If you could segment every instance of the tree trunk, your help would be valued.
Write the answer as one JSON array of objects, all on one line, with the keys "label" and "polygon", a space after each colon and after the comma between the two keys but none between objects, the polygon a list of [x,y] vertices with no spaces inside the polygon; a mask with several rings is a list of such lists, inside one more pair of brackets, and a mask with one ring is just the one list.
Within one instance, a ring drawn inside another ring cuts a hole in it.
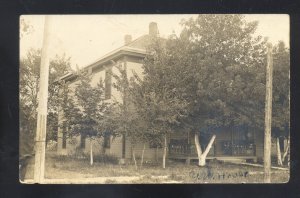
[{"label": "tree trunk", "polygon": [[144,156],[145,148],[145,144],[144,142],[143,150],[142,150],[141,163],[141,168],[143,166]]},{"label": "tree trunk", "polygon": [[204,152],[202,154],[201,145],[200,147],[199,137],[197,133],[195,133],[195,141],[196,149],[198,157],[198,165],[201,166],[201,167],[206,165],[206,158],[213,144],[216,137],[216,135],[213,135],[208,144]]},{"label": "tree trunk", "polygon": [[90,141],[90,165],[93,165],[93,142],[91,138]]},{"label": "tree trunk", "polygon": [[285,162],[286,157],[288,154],[290,146],[290,142],[288,138],[287,143],[287,145],[284,153],[282,158],[282,162]]},{"label": "tree trunk", "polygon": [[105,146],[104,137],[101,145],[101,149],[103,149],[101,151],[103,157],[105,154]]},{"label": "tree trunk", "polygon": [[163,167],[165,170],[166,166],[166,162],[167,148],[167,137],[165,134],[164,141],[164,146],[163,161]]},{"label": "tree trunk", "polygon": [[199,137],[197,133],[195,133],[195,144],[198,157],[199,163],[198,161],[199,166],[204,166],[205,164],[205,158],[203,161],[202,155],[202,151],[201,146],[199,141]]},{"label": "tree trunk", "polygon": [[137,164],[136,158],[135,155],[135,150],[133,146],[132,149],[132,154],[135,166],[136,171],[138,169]]},{"label": "tree trunk", "polygon": [[283,166],[281,157],[280,142],[278,137],[276,138],[277,152],[277,164],[280,166],[282,166],[282,164]]}]

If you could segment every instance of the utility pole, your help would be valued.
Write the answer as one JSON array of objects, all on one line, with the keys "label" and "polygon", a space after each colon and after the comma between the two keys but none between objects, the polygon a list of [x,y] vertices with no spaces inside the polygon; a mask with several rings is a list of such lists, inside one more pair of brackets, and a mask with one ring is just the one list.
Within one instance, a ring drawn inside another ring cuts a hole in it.
[{"label": "utility pole", "polygon": [[45,160],[45,145],[46,137],[47,115],[47,110],[48,88],[49,66],[49,53],[48,55],[49,49],[49,16],[45,16],[43,41],[41,57],[40,76],[38,102],[38,109],[37,124],[35,144],[35,154],[34,177],[34,183],[43,183],[44,178]]},{"label": "utility pole", "polygon": [[271,181],[271,133],[272,105],[272,91],[273,65],[272,48],[272,44],[268,43],[267,46],[268,50],[267,53],[267,57],[266,78],[266,89],[265,110],[265,123],[264,144],[264,182],[266,183],[270,183]]}]

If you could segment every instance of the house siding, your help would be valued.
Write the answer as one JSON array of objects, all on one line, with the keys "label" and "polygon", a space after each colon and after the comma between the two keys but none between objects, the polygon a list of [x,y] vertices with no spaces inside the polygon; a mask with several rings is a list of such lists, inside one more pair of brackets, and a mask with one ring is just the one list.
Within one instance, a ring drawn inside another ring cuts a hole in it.
[{"label": "house siding", "polygon": [[126,62],[127,64],[127,69],[128,77],[129,79],[133,77],[133,73],[135,73],[140,77],[142,78],[143,76],[143,72],[142,63],[128,61]]},{"label": "house siding", "polygon": [[[159,160],[163,157],[163,148],[150,148],[150,144],[148,143],[146,143],[139,142],[137,143],[136,143],[134,148],[136,159],[141,159],[143,151],[144,145],[145,144],[144,157],[144,161],[149,161],[153,162]],[[129,137],[128,140],[128,144],[127,144],[129,148],[127,150],[127,155],[129,159],[132,159],[132,154],[131,141]]]},{"label": "house siding", "polygon": [[113,155],[119,158],[123,157],[122,156],[122,137],[120,136],[116,137],[111,137],[111,143],[110,148],[106,150],[106,154]]},{"label": "house siding", "polygon": [[101,70],[100,70],[97,72],[92,74],[91,81],[91,86],[95,87],[100,81],[100,79],[103,83],[105,79],[105,68]]},{"label": "house siding", "polygon": [[[98,155],[102,153],[102,148],[103,138],[96,138],[91,141],[91,139],[90,138],[86,138],[85,141],[85,148],[84,146],[83,150],[85,154],[89,154],[90,153],[90,149],[91,143],[92,141],[93,147],[93,153],[94,155]],[[78,142],[78,146],[80,146],[80,142]]]}]

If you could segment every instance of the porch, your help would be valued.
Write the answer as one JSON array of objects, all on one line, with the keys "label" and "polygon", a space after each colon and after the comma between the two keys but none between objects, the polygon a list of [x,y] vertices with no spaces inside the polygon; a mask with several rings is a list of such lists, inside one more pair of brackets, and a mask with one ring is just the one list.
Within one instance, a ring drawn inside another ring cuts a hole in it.
[{"label": "porch", "polygon": [[[216,151],[217,144],[215,143],[208,154],[206,159],[210,160],[212,159],[216,159],[222,161],[250,160],[257,161],[257,157],[255,153],[255,145],[253,144],[243,145],[245,144],[236,144],[227,148],[223,148],[224,152],[218,154]],[[191,160],[197,160],[198,158],[196,150],[195,145],[191,144],[187,145],[178,145],[170,143],[169,146],[169,153],[168,158],[171,159],[177,159],[186,160],[186,163],[189,164]],[[223,147],[224,147],[228,146],[228,142],[223,142]]]}]

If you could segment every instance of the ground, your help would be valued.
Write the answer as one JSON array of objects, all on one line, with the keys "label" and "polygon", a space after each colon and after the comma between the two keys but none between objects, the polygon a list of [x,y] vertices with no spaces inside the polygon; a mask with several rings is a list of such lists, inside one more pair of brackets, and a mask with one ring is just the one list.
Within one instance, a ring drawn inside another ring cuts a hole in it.
[{"label": "ground", "polygon": [[[263,168],[259,167],[254,167],[243,165],[232,164],[227,162],[212,161],[205,167],[199,167],[195,164],[186,165],[186,164],[182,162],[168,161],[166,169],[162,169],[161,164],[145,164],[137,170],[133,164],[121,165],[109,163],[96,162],[91,166],[88,159],[82,159],[78,160],[61,157],[57,157],[54,153],[46,156],[45,183],[263,183]],[[284,183],[289,181],[289,171],[272,169],[271,182],[274,183]],[[30,182],[33,175],[32,163],[26,175],[27,182]]]}]

